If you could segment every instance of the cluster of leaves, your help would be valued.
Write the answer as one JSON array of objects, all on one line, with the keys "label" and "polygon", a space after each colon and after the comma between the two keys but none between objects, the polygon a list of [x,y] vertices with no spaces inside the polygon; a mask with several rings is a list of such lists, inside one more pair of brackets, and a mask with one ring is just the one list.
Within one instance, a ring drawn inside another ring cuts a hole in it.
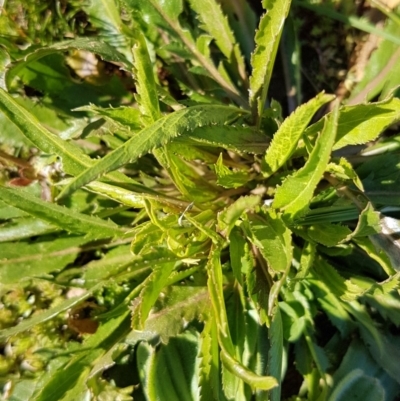
[{"label": "cluster of leaves", "polygon": [[[261,2],[265,12],[258,21],[246,0],[207,0],[122,0],[118,2],[95,0],[81,7],[103,40],[85,37],[22,50],[14,46],[0,47],[0,63],[6,68],[0,78],[1,139],[0,244],[1,352],[2,392],[13,400],[132,400],[253,400],[348,400],[357,395],[366,400],[394,400],[400,391],[400,358],[399,222],[385,213],[399,210],[398,134],[379,140],[400,118],[400,100],[392,95],[395,76],[381,76],[373,96],[382,95],[378,102],[332,106],[332,110],[319,120],[315,116],[320,109],[334,101],[334,96],[320,92],[284,119],[279,103],[268,98],[275,57],[284,34],[289,84],[301,91],[298,39],[290,0]],[[400,27],[394,18],[382,32],[382,46],[396,54],[392,39]],[[368,81],[359,83],[358,95],[364,91]],[[372,59],[367,75],[377,66]]]}]

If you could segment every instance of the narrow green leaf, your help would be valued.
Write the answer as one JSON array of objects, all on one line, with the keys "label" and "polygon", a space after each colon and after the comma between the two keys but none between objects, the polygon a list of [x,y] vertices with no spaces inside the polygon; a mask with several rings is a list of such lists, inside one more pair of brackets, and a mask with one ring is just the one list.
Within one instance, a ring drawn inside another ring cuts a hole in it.
[{"label": "narrow green leaf", "polygon": [[0,242],[12,241],[19,240],[32,237],[33,236],[37,236],[57,231],[59,230],[57,227],[49,223],[39,219],[31,217],[25,217],[9,222],[5,223],[0,226]]},{"label": "narrow green leaf", "polygon": [[346,226],[338,224],[317,224],[310,226],[307,230],[307,235],[314,241],[329,247],[335,246],[341,242],[345,242],[352,233],[350,229]]},{"label": "narrow green leaf", "polygon": [[244,152],[248,153],[261,154],[268,148],[268,139],[266,135],[259,132],[250,127],[238,127],[225,125],[223,126],[209,126],[195,128],[193,131],[175,139],[173,142],[193,144],[199,146],[208,146],[219,147],[235,151],[240,153]]},{"label": "narrow green leaf", "polygon": [[122,11],[120,7],[120,3],[106,0],[91,0],[90,2],[82,4],[82,8],[88,17],[91,24],[98,28],[98,34],[102,40],[98,40],[99,43],[109,43],[113,49],[117,49],[125,55],[126,59],[131,59],[130,45],[131,45],[130,39],[131,35],[124,20],[123,22],[121,16]]},{"label": "narrow green leaf", "polygon": [[150,123],[154,122],[160,118],[160,112],[157,89],[154,77],[153,67],[153,63],[151,62],[145,38],[141,32],[137,31],[135,34],[135,42],[132,51],[134,62],[134,73],[137,93],[136,98],[139,108],[142,113],[142,118],[146,115]]},{"label": "narrow green leaf", "polygon": [[229,239],[230,247],[229,245],[230,255],[230,259],[233,272],[236,279],[243,287],[243,275],[246,276],[250,272],[253,267],[254,263],[250,249],[250,245],[245,239],[242,234],[240,228],[234,227],[230,234]]},{"label": "narrow green leaf", "polygon": [[220,258],[220,250],[217,248],[211,250],[207,266],[208,279],[207,283],[215,318],[217,323],[219,336],[219,342],[221,349],[221,358],[226,368],[254,388],[258,389],[269,390],[277,385],[276,380],[272,377],[258,375],[248,369],[239,362],[236,358],[228,323],[226,310],[223,293],[222,278],[222,270]]},{"label": "narrow green leaf", "polygon": [[321,106],[333,100],[335,96],[321,93],[314,98],[299,107],[287,118],[283,122],[276,133],[275,133],[272,141],[263,160],[262,168],[264,176],[268,177],[277,171],[290,158],[297,146],[298,142],[311,119]]},{"label": "narrow green leaf", "polygon": [[256,47],[251,57],[252,73],[250,80],[249,100],[253,116],[259,119],[264,108],[269,85],[280,39],[283,30],[284,22],[289,12],[291,1],[289,0],[276,1],[272,0],[263,0],[262,5],[267,12],[261,17],[258,30],[255,37]]},{"label": "narrow green leaf", "polygon": [[277,189],[274,201],[272,207],[283,210],[287,217],[292,220],[306,208],[312,198],[315,189],[322,177],[330,158],[331,150],[335,139],[337,128],[337,124],[339,113],[337,106],[334,112],[325,121],[325,126],[312,151],[304,167],[299,170],[289,177],[283,182],[282,186]]},{"label": "narrow green leaf", "polygon": [[238,116],[242,113],[239,109],[225,106],[205,105],[201,106],[196,106],[177,111],[162,118],[134,135],[125,143],[99,161],[92,167],[83,172],[64,188],[59,197],[68,195],[80,187],[96,179],[96,178],[125,164],[136,160],[142,155],[156,148],[166,144],[173,138],[193,129],[198,126],[216,124],[224,124],[231,119]]},{"label": "narrow green leaf", "polygon": [[317,279],[322,281],[330,290],[332,294],[344,301],[350,302],[355,300],[361,296],[367,291],[363,288],[355,284],[351,280],[347,280],[340,275],[329,263],[322,259],[318,259],[314,265],[313,274]]},{"label": "narrow green leaf", "polygon": [[0,281],[1,285],[8,285],[55,271],[61,271],[68,264],[74,261],[80,250],[80,246],[88,241],[81,237],[59,237],[50,241],[46,241],[30,243],[4,243],[1,245],[0,268]]},{"label": "narrow green leaf", "polygon": [[278,386],[272,389],[270,393],[270,401],[280,401],[281,399],[282,366],[283,356],[283,331],[282,320],[280,310],[276,305],[273,311],[273,316],[271,320],[271,324],[268,332],[270,343],[268,358],[268,375],[275,377],[278,383]]},{"label": "narrow green leaf", "polygon": [[210,34],[215,40],[217,45],[226,58],[228,59],[232,66],[238,68],[238,75],[243,79],[245,79],[245,70],[244,61],[241,55],[238,47],[235,42],[235,39],[228,23],[226,16],[222,13],[220,4],[213,0],[204,0],[200,2],[195,0],[190,0],[191,8],[197,13],[202,24],[200,27]]},{"label": "narrow green leaf", "polygon": [[[340,110],[336,140],[332,150],[337,150],[349,145],[364,144],[377,138],[383,130],[400,120],[400,99],[396,98],[390,98],[384,101],[373,103],[361,104],[354,106],[343,106]],[[310,136],[314,135],[322,129],[323,122],[320,121],[310,126],[306,131],[305,135]]]},{"label": "narrow green leaf", "polygon": [[143,284],[143,288],[138,297],[134,301],[132,307],[132,325],[135,329],[142,330],[149,315],[151,309],[165,286],[167,285],[169,277],[176,265],[174,262],[166,263],[155,266],[152,272]]},{"label": "narrow green leaf", "polygon": [[122,63],[129,70],[133,65],[128,61],[126,57],[113,47],[103,41],[95,40],[88,38],[80,38],[78,39],[65,41],[53,44],[47,47],[43,47],[35,50],[27,55],[22,59],[13,64],[7,71],[6,76],[7,87],[10,87],[12,81],[18,74],[18,73],[30,63],[40,59],[51,54],[63,52],[74,49],[83,50],[98,54],[103,60]]},{"label": "narrow green leaf", "polygon": [[226,188],[237,188],[246,184],[250,179],[249,173],[241,170],[235,171],[230,170],[229,168],[224,165],[222,153],[221,153],[215,165],[215,170],[217,177],[217,184]]},{"label": "narrow green leaf", "polygon": [[243,213],[253,210],[260,205],[261,197],[254,195],[247,196],[241,197],[232,204],[222,211],[218,216],[218,227],[221,232],[224,236],[228,236],[230,232],[233,228]]},{"label": "narrow green leaf", "polygon": [[128,128],[133,130],[137,130],[143,128],[140,119],[140,111],[132,107],[122,106],[118,107],[106,108],[96,106],[91,104],[91,105],[80,107],[74,110],[79,111],[85,111],[89,112],[93,114],[102,116],[118,124],[126,129]]},{"label": "narrow green leaf", "polygon": [[267,209],[267,211],[261,215],[249,215],[249,226],[251,235],[249,239],[259,250],[268,263],[269,268],[276,272],[284,272],[290,265],[292,261],[292,255],[291,232],[286,226],[282,220],[281,216],[271,209]]},{"label": "narrow green leaf", "polygon": [[3,201],[28,213],[34,216],[50,223],[55,226],[70,232],[86,234],[89,237],[94,239],[115,237],[123,235],[124,231],[115,224],[110,221],[105,221],[97,217],[87,215],[73,211],[65,207],[50,203],[37,198],[25,191],[0,186],[0,195]]},{"label": "narrow green leaf", "polygon": [[201,334],[201,339],[199,355],[200,360],[199,371],[200,376],[199,381],[200,390],[199,401],[218,401],[222,399],[222,394],[220,394],[221,385],[220,380],[219,366],[220,364],[216,325],[214,321],[210,318],[206,320],[204,328]]},{"label": "narrow green leaf", "polygon": [[20,129],[24,136],[30,140],[33,144],[43,152],[49,154],[55,154],[61,157],[64,171],[68,174],[75,175],[80,173],[84,167],[91,165],[91,159],[83,153],[81,149],[69,142],[64,141],[56,135],[42,127],[37,119],[25,109],[21,106],[6,92],[0,88],[0,107],[4,114]]}]

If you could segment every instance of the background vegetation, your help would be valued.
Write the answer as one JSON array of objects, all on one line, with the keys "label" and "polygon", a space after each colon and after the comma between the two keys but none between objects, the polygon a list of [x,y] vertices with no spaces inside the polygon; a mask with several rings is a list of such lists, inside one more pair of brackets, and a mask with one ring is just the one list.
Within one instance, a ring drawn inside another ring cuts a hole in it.
[{"label": "background vegetation", "polygon": [[36,400],[273,400],[397,400],[400,392],[399,199],[400,170],[399,153],[400,18],[395,2],[361,1],[131,0],[51,1],[13,0],[1,2],[0,31],[0,342],[0,381],[3,398],[15,401]]}]

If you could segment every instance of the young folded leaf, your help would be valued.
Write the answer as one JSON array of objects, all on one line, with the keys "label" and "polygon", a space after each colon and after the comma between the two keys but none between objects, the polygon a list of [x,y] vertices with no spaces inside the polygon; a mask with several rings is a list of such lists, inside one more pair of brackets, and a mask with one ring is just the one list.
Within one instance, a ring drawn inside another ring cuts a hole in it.
[{"label": "young folded leaf", "polygon": [[312,199],[315,189],[321,179],[330,159],[331,151],[336,135],[339,111],[337,106],[329,117],[325,119],[325,123],[324,128],[313,149],[304,167],[299,170],[283,182],[282,186],[277,189],[274,201],[272,205],[274,208],[283,210],[285,215],[291,222],[297,216],[305,210]]},{"label": "young folded leaf", "polygon": [[284,121],[275,134],[263,160],[262,167],[263,176],[268,177],[277,171],[290,157],[296,148],[298,142],[311,119],[318,109],[325,104],[333,100],[334,96],[321,93],[308,102],[299,107],[287,118]]}]

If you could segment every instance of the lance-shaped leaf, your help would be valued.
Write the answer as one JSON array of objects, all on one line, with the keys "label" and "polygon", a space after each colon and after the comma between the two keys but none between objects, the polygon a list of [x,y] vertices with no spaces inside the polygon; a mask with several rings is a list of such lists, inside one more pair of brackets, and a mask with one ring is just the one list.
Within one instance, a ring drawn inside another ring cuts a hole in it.
[{"label": "lance-shaped leaf", "polygon": [[261,18],[258,30],[255,37],[256,47],[252,55],[251,62],[253,70],[250,79],[249,101],[254,116],[258,118],[261,116],[268,90],[276,55],[284,24],[285,19],[289,12],[291,1],[287,0],[275,1],[277,0],[263,0],[262,5],[268,11]]},{"label": "lance-shaped leaf", "polygon": [[220,258],[221,249],[215,248],[211,250],[207,267],[208,279],[207,284],[209,291],[212,306],[214,313],[214,317],[217,323],[218,331],[219,344],[221,348],[221,359],[227,369],[234,374],[256,389],[269,390],[277,385],[276,379],[269,376],[261,376],[251,371],[236,359],[234,346],[233,345],[228,323],[223,291],[223,280],[221,263]]},{"label": "lance-shaped leaf", "polygon": [[[62,140],[59,136],[51,132],[42,126],[35,116],[33,116],[30,112],[20,105],[6,92],[0,88],[0,108],[3,112],[19,129],[23,135],[39,149],[45,153],[53,155],[58,155],[62,160],[63,171],[68,174],[73,175],[77,175],[94,163],[79,147],[70,142]],[[147,188],[136,183],[131,179],[124,175],[119,173],[113,173],[107,176],[113,181],[124,182],[128,182],[136,186],[145,193]]]},{"label": "lance-shaped leaf", "polygon": [[333,100],[334,96],[321,93],[308,102],[299,107],[287,118],[284,121],[275,134],[263,161],[262,167],[264,176],[270,176],[280,168],[288,160],[295,150],[299,140],[314,114],[323,105]]},{"label": "lance-shaped leaf", "polygon": [[[380,102],[364,104],[360,104],[356,106],[343,106],[340,110],[336,140],[333,150],[337,150],[349,145],[364,144],[377,138],[381,133],[385,129],[396,122],[400,120],[400,99],[396,98],[392,98]],[[322,120],[310,126],[306,131],[304,135],[311,136],[322,130]]]},{"label": "lance-shaped leaf", "polygon": [[276,272],[283,272],[291,265],[292,258],[291,232],[286,226],[282,220],[280,215],[270,208],[262,216],[258,215],[249,215],[249,227],[250,231],[249,240],[258,248],[272,270]]},{"label": "lance-shaped leaf", "polygon": [[79,235],[78,237],[62,237],[48,241],[29,243],[22,242],[17,244],[11,242],[0,245],[2,250],[0,258],[0,283],[4,285],[17,283],[22,280],[27,279],[55,271],[60,271],[66,266],[74,261],[80,250],[80,246],[88,240]]},{"label": "lance-shaped leaf", "polygon": [[286,216],[291,220],[306,208],[313,197],[314,191],[325,171],[330,158],[331,150],[335,139],[337,128],[337,124],[339,113],[337,106],[329,118],[326,119],[324,128],[313,149],[304,167],[299,170],[289,177],[283,182],[282,186],[277,189],[274,201],[272,207],[283,210]]},{"label": "lance-shaped leaf", "polygon": [[55,226],[65,230],[69,232],[86,234],[89,237],[94,239],[115,237],[123,235],[124,231],[111,221],[106,221],[94,216],[91,216],[71,210],[65,207],[46,202],[32,195],[25,191],[11,188],[0,187],[0,195],[3,201],[28,213],[31,215],[51,223]]},{"label": "lance-shaped leaf", "polygon": [[244,152],[248,153],[261,154],[268,148],[268,137],[250,127],[239,127],[229,126],[225,126],[207,126],[197,128],[191,132],[174,140],[174,142],[181,143],[190,144],[198,146],[204,146],[221,147],[225,149],[232,150],[240,153]]},{"label": "lance-shaped leaf", "polygon": [[201,28],[210,34],[215,40],[217,45],[226,58],[238,69],[239,76],[243,79],[245,78],[245,69],[243,57],[241,55],[233,34],[228,23],[226,16],[222,13],[220,4],[219,4],[214,0],[206,0],[200,1],[194,0],[190,0],[191,7],[199,16],[199,18],[202,23]]},{"label": "lance-shaped leaf", "polygon": [[162,145],[164,145],[173,138],[189,130],[193,130],[197,126],[205,125],[220,124],[222,125],[231,119],[239,116],[242,112],[238,109],[226,106],[204,105],[187,108],[174,112],[158,120],[154,123],[132,136],[129,140],[99,161],[92,167],[82,173],[61,191],[60,197],[68,195],[80,187],[96,179],[96,178],[125,164],[136,160],[142,155]]},{"label": "lance-shaped leaf", "polygon": [[134,59],[134,71],[137,93],[136,98],[139,108],[143,115],[142,119],[145,115],[149,120],[149,122],[154,122],[160,118],[160,112],[157,89],[154,77],[153,67],[153,63],[151,62],[145,39],[142,33],[138,31],[135,36],[135,42],[132,51]]},{"label": "lance-shaped leaf", "polygon": [[60,42],[44,48],[36,49],[27,55],[22,59],[13,64],[8,70],[6,74],[6,78],[7,88],[11,85],[13,78],[24,68],[30,63],[40,59],[51,54],[63,52],[74,49],[88,51],[99,55],[103,59],[107,61],[112,61],[122,63],[127,69],[132,67],[132,64],[128,61],[126,57],[113,47],[103,41],[95,40],[88,38],[79,38],[79,39]]},{"label": "lance-shaped leaf", "polygon": [[253,210],[260,205],[261,200],[260,196],[254,195],[250,195],[241,197],[232,204],[222,211],[218,216],[218,227],[221,232],[224,236],[227,236],[233,228],[238,220],[244,212]]}]

